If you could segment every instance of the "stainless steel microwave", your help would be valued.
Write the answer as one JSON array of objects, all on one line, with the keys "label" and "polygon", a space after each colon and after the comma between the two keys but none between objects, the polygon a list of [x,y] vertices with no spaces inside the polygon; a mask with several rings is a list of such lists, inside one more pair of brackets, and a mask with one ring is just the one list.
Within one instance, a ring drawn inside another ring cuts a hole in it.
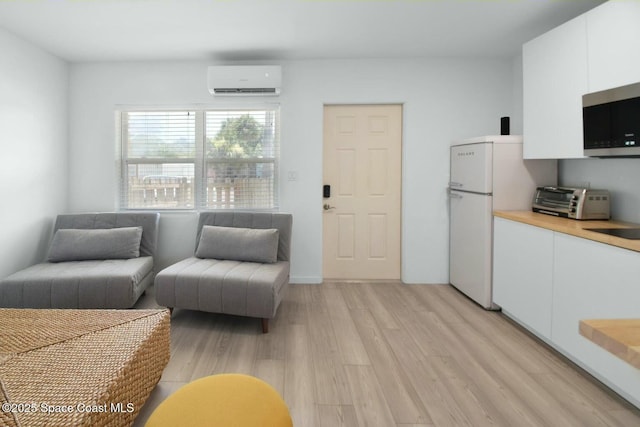
[{"label": "stainless steel microwave", "polygon": [[640,83],[638,83],[588,94],[582,96],[583,116],[584,155],[596,157],[640,157]]}]

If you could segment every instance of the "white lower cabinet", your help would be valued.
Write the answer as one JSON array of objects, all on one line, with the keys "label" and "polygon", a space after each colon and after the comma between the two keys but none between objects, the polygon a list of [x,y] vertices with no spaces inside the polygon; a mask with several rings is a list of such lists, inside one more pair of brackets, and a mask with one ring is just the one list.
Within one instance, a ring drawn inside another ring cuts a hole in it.
[{"label": "white lower cabinet", "polygon": [[554,233],[553,309],[552,342],[565,354],[606,384],[636,405],[640,405],[640,370],[608,352],[579,334],[579,321],[585,319],[640,318],[640,253],[560,233]]},{"label": "white lower cabinet", "polygon": [[493,290],[495,303],[501,306],[504,313],[534,333],[636,406],[640,408],[640,370],[622,360],[579,334],[579,320],[593,319],[640,318],[640,253],[542,228],[500,218],[494,218],[494,249]]},{"label": "white lower cabinet", "polygon": [[494,302],[502,308],[503,312],[516,320],[538,335],[548,340],[551,336],[552,303],[553,235],[552,231],[500,218],[494,218],[494,249],[493,294]]}]

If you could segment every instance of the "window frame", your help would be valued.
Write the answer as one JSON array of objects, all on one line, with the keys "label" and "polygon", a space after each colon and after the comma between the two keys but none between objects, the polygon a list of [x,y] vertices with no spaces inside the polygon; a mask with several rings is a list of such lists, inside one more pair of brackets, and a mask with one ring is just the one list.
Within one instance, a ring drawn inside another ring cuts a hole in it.
[{"label": "window frame", "polygon": [[[155,107],[121,107],[115,111],[116,133],[117,174],[119,181],[117,188],[116,203],[119,211],[139,211],[188,212],[206,210],[220,210],[231,211],[235,210],[277,212],[280,207],[279,192],[280,172],[279,167],[280,159],[281,129],[280,121],[281,115],[279,103],[268,103],[267,104],[228,106],[194,106],[169,108]],[[272,157],[220,158],[208,159],[206,147],[207,142],[206,125],[206,118],[207,112],[223,112],[232,113],[271,110],[274,114],[273,120],[274,144]],[[129,156],[128,121],[127,114],[144,112],[195,112],[195,153],[194,157],[175,158],[171,157],[138,158]],[[235,207],[211,207],[207,205],[207,175],[208,165],[217,164],[249,163],[273,165],[273,178],[270,190],[270,207],[243,206],[239,208]],[[179,207],[161,207],[155,206],[145,207],[129,206],[129,176],[128,172],[131,165],[150,164],[168,164],[193,164],[194,169],[193,184],[193,206]]]}]

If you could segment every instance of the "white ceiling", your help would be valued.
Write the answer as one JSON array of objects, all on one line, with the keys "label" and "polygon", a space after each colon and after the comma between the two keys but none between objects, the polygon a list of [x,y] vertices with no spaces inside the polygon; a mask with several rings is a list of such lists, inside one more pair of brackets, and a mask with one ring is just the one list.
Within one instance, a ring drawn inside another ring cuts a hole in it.
[{"label": "white ceiling", "polygon": [[68,61],[187,60],[205,59],[226,61],[296,59],[425,57],[430,56],[480,56],[502,57],[515,55],[524,42],[600,4],[602,0],[267,0],[0,0],[0,26]]}]

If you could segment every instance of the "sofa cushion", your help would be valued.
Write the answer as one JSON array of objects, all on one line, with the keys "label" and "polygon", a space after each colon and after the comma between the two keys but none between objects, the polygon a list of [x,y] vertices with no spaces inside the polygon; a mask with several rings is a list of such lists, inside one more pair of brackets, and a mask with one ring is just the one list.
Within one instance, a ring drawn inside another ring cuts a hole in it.
[{"label": "sofa cushion", "polygon": [[278,254],[277,261],[290,261],[291,251],[292,215],[285,213],[259,212],[225,211],[208,211],[200,212],[197,230],[196,245],[199,241],[203,226],[207,225],[212,226],[239,227],[258,229],[278,229],[279,233]]},{"label": "sofa cushion", "polygon": [[191,257],[168,267],[157,274],[155,280],[155,294],[157,303],[162,306],[264,318],[273,318],[280,302],[284,295],[288,281],[290,263],[282,260],[272,264],[264,263],[242,262],[230,260],[204,259]]},{"label": "sofa cushion", "polygon": [[140,245],[142,234],[142,227],[123,227],[107,229],[60,229],[56,231],[51,244],[48,256],[48,261],[53,262],[91,260],[122,259],[138,258],[140,254]]},{"label": "sofa cushion", "polygon": [[257,229],[234,227],[209,226],[204,225],[196,251],[196,257],[206,259],[232,260],[262,263],[272,263],[277,262],[279,234],[278,229]]},{"label": "sofa cushion", "polygon": [[0,305],[4,307],[27,308],[129,308],[133,306],[146,287],[153,281],[153,257],[140,257],[123,260],[102,260],[72,261],[61,263],[40,263],[15,273],[0,282]]},{"label": "sofa cushion", "polygon": [[57,216],[54,228],[54,232],[60,229],[105,229],[142,226],[143,230],[140,245],[140,256],[154,256],[157,248],[158,235],[159,231],[159,220],[160,214],[157,212],[103,212],[101,213],[91,213],[61,214]]}]

